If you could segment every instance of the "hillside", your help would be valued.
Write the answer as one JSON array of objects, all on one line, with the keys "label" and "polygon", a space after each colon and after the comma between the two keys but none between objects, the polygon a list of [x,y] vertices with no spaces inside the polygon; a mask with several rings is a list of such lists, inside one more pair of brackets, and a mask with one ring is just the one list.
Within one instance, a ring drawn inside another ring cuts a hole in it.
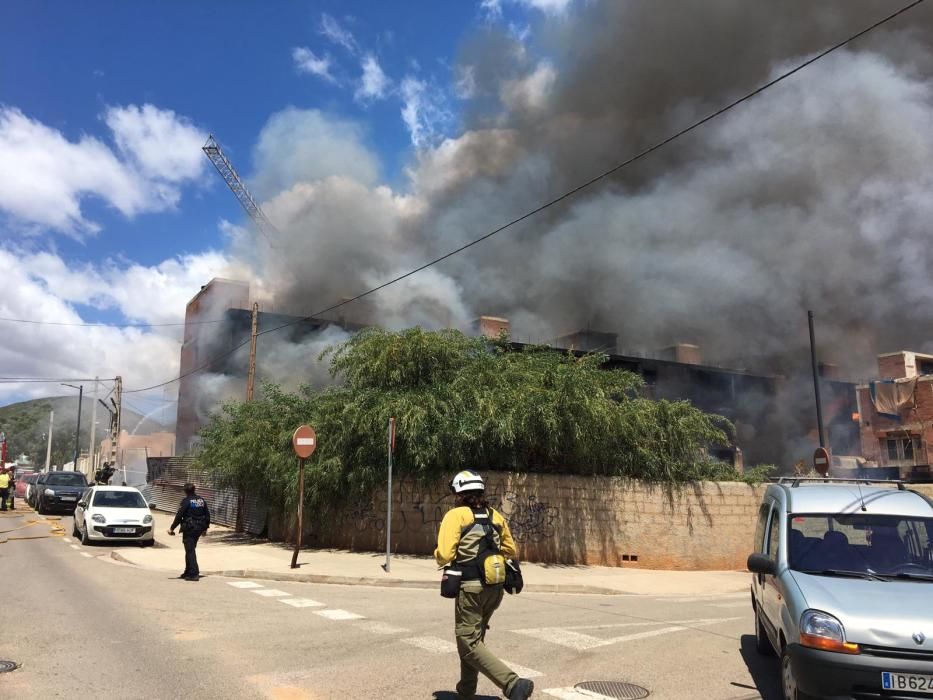
[{"label": "hillside", "polygon": [[[8,461],[24,453],[35,463],[45,465],[49,411],[54,410],[54,418],[51,463],[60,465],[71,460],[73,455],[77,410],[77,398],[69,396],[36,399],[0,407],[0,432],[6,433],[8,444]],[[125,407],[122,427],[131,432],[135,429],[137,434],[146,434],[167,430],[162,424],[139,414]],[[85,397],[82,408],[80,450],[86,452],[89,445],[93,398]],[[97,443],[106,436],[109,429],[109,414],[98,404],[96,438]]]}]

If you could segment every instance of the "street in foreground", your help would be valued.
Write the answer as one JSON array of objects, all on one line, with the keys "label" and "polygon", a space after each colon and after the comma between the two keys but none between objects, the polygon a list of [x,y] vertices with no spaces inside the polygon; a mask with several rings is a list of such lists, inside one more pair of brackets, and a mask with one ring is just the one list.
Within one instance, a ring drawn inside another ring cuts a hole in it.
[{"label": "street in foreground", "polygon": [[[459,670],[452,630],[452,607],[433,591],[255,581],[207,576],[195,584],[113,561],[110,547],[83,547],[61,536],[6,544],[0,547],[0,571],[15,572],[12,623],[0,637],[0,658],[22,664],[18,670],[0,675],[0,696],[12,698],[70,698],[79,693],[100,699],[173,698],[195,692],[199,698],[432,698],[449,698]],[[652,698],[771,699],[781,696],[775,667],[756,655],[748,593],[671,598],[526,593],[507,598],[493,622],[489,644],[522,674],[535,677],[535,698],[598,699],[572,690],[583,681],[626,681],[650,689]],[[481,680],[480,698],[497,697],[493,685]],[[29,534],[43,534],[46,524],[29,528]],[[66,533],[71,531],[71,518],[62,518]],[[20,522],[7,519],[3,530]]]}]

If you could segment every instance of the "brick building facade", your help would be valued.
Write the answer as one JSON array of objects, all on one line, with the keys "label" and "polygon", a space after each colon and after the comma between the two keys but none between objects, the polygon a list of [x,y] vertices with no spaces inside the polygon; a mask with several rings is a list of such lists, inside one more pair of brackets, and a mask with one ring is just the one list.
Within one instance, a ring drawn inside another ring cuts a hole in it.
[{"label": "brick building facade", "polygon": [[[879,380],[857,386],[858,412],[862,455],[873,465],[883,467],[897,467],[905,478],[928,478],[933,457],[933,356],[907,351],[879,355],[878,360]],[[884,406],[878,398],[883,387],[893,396],[895,391],[899,397],[892,406]]]}]

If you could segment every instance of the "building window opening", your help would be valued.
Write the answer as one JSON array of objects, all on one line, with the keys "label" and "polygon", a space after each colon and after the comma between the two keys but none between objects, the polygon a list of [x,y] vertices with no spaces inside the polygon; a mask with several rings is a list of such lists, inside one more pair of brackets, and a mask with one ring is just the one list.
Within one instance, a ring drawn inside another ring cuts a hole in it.
[{"label": "building window opening", "polygon": [[890,438],[885,440],[888,464],[893,466],[898,465],[913,465],[917,464],[916,458],[921,452],[920,438],[914,436],[902,438]]}]

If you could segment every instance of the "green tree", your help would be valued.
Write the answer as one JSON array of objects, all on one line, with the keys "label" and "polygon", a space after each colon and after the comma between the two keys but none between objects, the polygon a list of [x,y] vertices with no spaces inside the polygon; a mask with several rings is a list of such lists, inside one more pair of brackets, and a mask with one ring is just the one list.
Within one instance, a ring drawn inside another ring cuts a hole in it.
[{"label": "green tree", "polygon": [[512,348],[504,338],[497,342],[468,337],[457,331],[428,332],[417,328],[396,332],[372,328],[325,352],[338,385],[317,392],[305,387],[293,394],[267,384],[259,401],[227,403],[203,431],[198,464],[228,485],[252,489],[274,502],[294,507],[297,464],[290,447],[291,434],[301,422],[314,425],[320,442],[307,467],[307,503],[318,517],[349,500],[366,497],[385,482],[386,428],[389,417],[397,418],[396,466],[399,474],[430,482],[463,468],[619,476],[667,483],[707,478],[738,478],[733,469],[708,459],[708,447],[728,445],[733,426],[721,417],[703,413],[685,401],[655,401],[643,397],[643,381],[633,373],[603,368],[608,357],[596,353],[580,357],[541,347]]}]

